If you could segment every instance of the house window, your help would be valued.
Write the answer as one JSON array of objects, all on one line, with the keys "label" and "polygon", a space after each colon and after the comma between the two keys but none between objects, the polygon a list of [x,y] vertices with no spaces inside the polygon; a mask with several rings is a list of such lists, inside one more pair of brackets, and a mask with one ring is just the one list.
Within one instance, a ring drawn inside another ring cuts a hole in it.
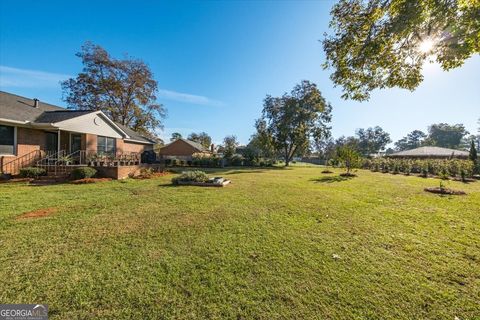
[{"label": "house window", "polygon": [[103,136],[98,136],[97,139],[97,153],[100,154],[115,154],[116,148],[116,140],[117,139]]},{"label": "house window", "polygon": [[15,153],[15,127],[12,126],[0,125],[0,155],[14,155]]}]

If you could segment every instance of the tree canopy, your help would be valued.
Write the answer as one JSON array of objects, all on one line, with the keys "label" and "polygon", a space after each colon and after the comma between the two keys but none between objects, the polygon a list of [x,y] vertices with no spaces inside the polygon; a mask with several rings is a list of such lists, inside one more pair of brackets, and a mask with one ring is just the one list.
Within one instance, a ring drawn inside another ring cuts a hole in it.
[{"label": "tree canopy", "polygon": [[459,124],[451,125],[444,123],[437,124],[433,124],[428,128],[429,134],[425,141],[425,144],[436,146],[440,147],[451,148],[455,149],[460,147],[463,137],[469,133],[465,128],[463,124]]},{"label": "tree canopy", "polygon": [[360,154],[355,150],[355,148],[348,144],[344,144],[346,145],[339,146],[337,149],[337,160],[346,168],[347,172],[348,175],[353,167],[354,168],[355,168],[359,166],[361,158]]},{"label": "tree canopy", "polygon": [[180,133],[176,132],[175,132],[171,134],[170,142],[171,140],[171,142],[182,138],[182,135]]},{"label": "tree canopy", "polygon": [[425,62],[435,60],[445,71],[461,66],[467,58],[480,52],[480,2],[476,0],[421,0],[417,1],[395,0],[340,0],[331,10],[330,28],[334,31],[330,36],[326,34],[322,44],[327,57],[324,67],[334,69],[331,78],[335,85],[343,88],[343,99],[369,100],[371,90],[395,87],[413,90],[423,81],[422,70]]},{"label": "tree canopy", "polygon": [[287,167],[294,155],[303,153],[308,149],[313,139],[319,139],[324,136],[329,136],[331,128],[327,125],[331,120],[331,106],[323,97],[315,84],[308,81],[303,81],[295,86],[289,94],[285,93],[282,97],[273,97],[268,94],[264,101],[261,122],[256,122],[263,125],[267,135],[271,140],[275,150],[283,154]]},{"label": "tree canopy", "polygon": [[188,140],[190,140],[199,143],[205,148],[207,149],[211,147],[212,141],[211,137],[205,132],[202,132],[198,133],[192,133],[188,136]]},{"label": "tree canopy", "polygon": [[425,133],[419,130],[415,130],[411,132],[406,136],[396,142],[395,143],[395,148],[397,151],[401,151],[413,149],[420,147],[427,136]]},{"label": "tree canopy", "polygon": [[267,125],[265,120],[259,119],[255,123],[256,133],[252,135],[248,144],[248,147],[256,153],[258,157],[271,158],[275,157],[277,153],[275,149],[273,137],[268,130]]},{"label": "tree canopy", "polygon": [[223,153],[225,158],[229,159],[233,157],[239,144],[235,135],[229,135],[231,136],[226,136],[224,139],[224,146],[223,144],[224,149]]},{"label": "tree canopy", "polygon": [[356,134],[358,138],[358,149],[361,154],[365,156],[372,154],[378,153],[379,151],[384,150],[387,144],[391,142],[390,133],[385,132],[381,127],[378,126],[365,129],[357,129]]},{"label": "tree canopy", "polygon": [[156,102],[156,93],[158,86],[149,67],[143,61],[129,57],[122,59],[112,58],[105,49],[88,41],[76,55],[82,59],[83,69],[75,78],[71,78],[61,83],[65,100],[70,108],[81,110],[101,110],[114,121],[145,135],[152,137],[156,137],[156,130],[162,127],[161,120],[165,117],[166,111],[162,105]]}]

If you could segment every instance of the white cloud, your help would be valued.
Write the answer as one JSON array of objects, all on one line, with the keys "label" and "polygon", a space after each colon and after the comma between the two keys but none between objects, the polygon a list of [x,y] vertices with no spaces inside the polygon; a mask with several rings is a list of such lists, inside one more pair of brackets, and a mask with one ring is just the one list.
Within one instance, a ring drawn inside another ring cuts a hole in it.
[{"label": "white cloud", "polygon": [[214,106],[223,106],[224,104],[222,101],[214,100],[204,96],[190,94],[173,91],[168,90],[160,89],[158,93],[158,97],[170,100],[187,103],[199,105]]},{"label": "white cloud", "polygon": [[0,87],[46,88],[60,88],[60,82],[67,79],[71,77],[70,75],[46,72],[37,70],[22,69],[5,66],[0,65]]}]

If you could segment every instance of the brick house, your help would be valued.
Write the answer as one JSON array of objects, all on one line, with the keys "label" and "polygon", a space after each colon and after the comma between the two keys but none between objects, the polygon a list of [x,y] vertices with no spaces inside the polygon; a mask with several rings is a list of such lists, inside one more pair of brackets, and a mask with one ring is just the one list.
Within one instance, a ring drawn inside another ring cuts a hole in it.
[{"label": "brick house", "polygon": [[[160,158],[165,159],[170,159],[191,160],[193,155],[193,154],[197,154],[210,155],[214,152],[204,147],[200,144],[196,142],[181,138],[174,141],[164,146],[160,149],[159,154]],[[213,150],[213,144],[212,147]]]},{"label": "brick house", "polygon": [[39,101],[0,91],[0,168],[2,173],[9,174],[16,174],[21,167],[30,166],[46,161],[51,164],[58,163],[60,157],[71,159],[72,163],[86,165],[88,161],[96,157],[104,156],[118,164],[120,160],[133,159],[139,164],[142,153],[153,150],[153,146],[155,142],[126,127],[112,121],[102,111],[81,111],[69,110]]}]

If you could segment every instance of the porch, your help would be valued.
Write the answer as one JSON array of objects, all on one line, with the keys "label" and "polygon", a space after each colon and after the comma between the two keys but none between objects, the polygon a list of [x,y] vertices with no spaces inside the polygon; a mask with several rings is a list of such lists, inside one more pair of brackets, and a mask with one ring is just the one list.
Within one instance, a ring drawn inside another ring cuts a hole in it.
[{"label": "porch", "polygon": [[123,140],[115,138],[85,133],[81,133],[61,130],[35,129],[19,128],[17,130],[17,142],[15,146],[15,155],[3,158],[0,164],[1,173],[8,175],[17,175],[21,168],[32,166],[44,168],[48,172],[54,172],[55,174],[68,171],[69,167],[87,166],[98,167],[134,166],[141,164],[141,152],[126,151],[127,147]]}]

